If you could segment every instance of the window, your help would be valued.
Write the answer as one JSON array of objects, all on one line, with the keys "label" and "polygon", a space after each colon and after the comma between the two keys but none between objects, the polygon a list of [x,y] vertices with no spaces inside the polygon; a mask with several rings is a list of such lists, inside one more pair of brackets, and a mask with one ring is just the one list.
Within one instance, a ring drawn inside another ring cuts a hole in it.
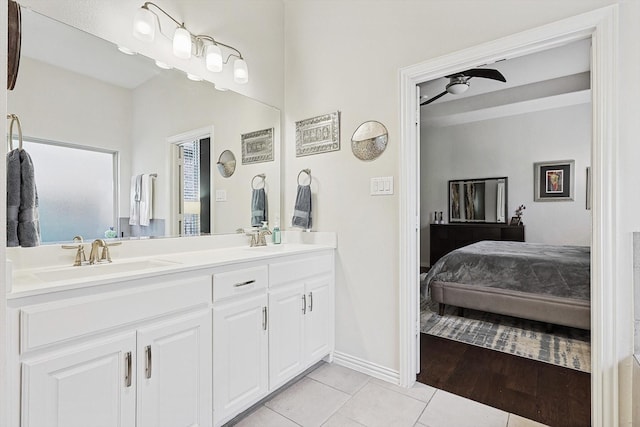
[{"label": "window", "polygon": [[72,240],[75,235],[81,235],[86,240],[104,237],[104,232],[112,226],[116,227],[116,196],[115,173],[117,165],[117,152],[101,150],[89,147],[75,146],[48,141],[32,139],[26,139],[22,147],[29,153],[34,164],[36,183],[39,201],[39,213],[42,244]]}]

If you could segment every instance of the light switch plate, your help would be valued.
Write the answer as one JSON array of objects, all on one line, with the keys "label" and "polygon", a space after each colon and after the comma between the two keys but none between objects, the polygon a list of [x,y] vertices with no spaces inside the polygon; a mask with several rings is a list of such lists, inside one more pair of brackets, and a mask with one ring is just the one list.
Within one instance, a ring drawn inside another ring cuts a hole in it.
[{"label": "light switch plate", "polygon": [[370,195],[391,195],[394,193],[393,176],[387,177],[377,177],[371,178],[370,183]]},{"label": "light switch plate", "polygon": [[227,194],[226,190],[222,189],[223,190],[216,190],[215,193],[215,201],[218,202],[223,202],[227,201]]}]

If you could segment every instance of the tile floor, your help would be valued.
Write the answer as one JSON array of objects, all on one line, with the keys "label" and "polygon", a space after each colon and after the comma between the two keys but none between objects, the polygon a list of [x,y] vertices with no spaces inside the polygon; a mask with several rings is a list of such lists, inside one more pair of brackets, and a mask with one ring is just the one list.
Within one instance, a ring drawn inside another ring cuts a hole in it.
[{"label": "tile floor", "polygon": [[544,425],[417,382],[413,389],[405,389],[338,365],[323,363],[307,375],[237,421],[236,427],[312,427],[316,426],[331,427],[388,427],[392,426],[425,427],[539,427]]}]

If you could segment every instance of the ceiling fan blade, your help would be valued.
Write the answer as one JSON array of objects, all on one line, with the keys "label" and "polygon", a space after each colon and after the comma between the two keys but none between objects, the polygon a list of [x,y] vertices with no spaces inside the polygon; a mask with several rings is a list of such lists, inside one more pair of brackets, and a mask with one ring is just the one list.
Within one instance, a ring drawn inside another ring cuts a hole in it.
[{"label": "ceiling fan blade", "polygon": [[445,89],[445,91],[425,101],[420,104],[420,106],[426,105],[433,102],[438,99],[447,94],[448,93]]},{"label": "ceiling fan blade", "polygon": [[497,70],[493,69],[476,68],[474,69],[470,69],[447,77],[465,76],[472,77],[478,77],[496,80],[499,81],[506,82],[506,78]]}]

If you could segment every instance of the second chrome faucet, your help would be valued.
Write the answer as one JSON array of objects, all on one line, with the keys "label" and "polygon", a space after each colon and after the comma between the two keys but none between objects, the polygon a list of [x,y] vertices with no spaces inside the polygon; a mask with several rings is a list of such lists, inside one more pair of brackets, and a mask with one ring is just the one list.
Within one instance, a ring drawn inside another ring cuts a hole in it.
[{"label": "second chrome faucet", "polygon": [[[97,263],[106,262],[110,263],[112,261],[109,250],[110,246],[120,245],[122,243],[120,242],[107,243],[102,239],[95,239],[91,244],[91,249],[89,257],[89,264],[92,265]],[[83,240],[82,236],[75,236],[73,240],[74,244],[72,245],[63,245],[63,249],[76,249],[76,255],[73,266],[80,266],[87,261],[84,249]],[[102,248],[102,252],[100,253],[100,248]]]}]

